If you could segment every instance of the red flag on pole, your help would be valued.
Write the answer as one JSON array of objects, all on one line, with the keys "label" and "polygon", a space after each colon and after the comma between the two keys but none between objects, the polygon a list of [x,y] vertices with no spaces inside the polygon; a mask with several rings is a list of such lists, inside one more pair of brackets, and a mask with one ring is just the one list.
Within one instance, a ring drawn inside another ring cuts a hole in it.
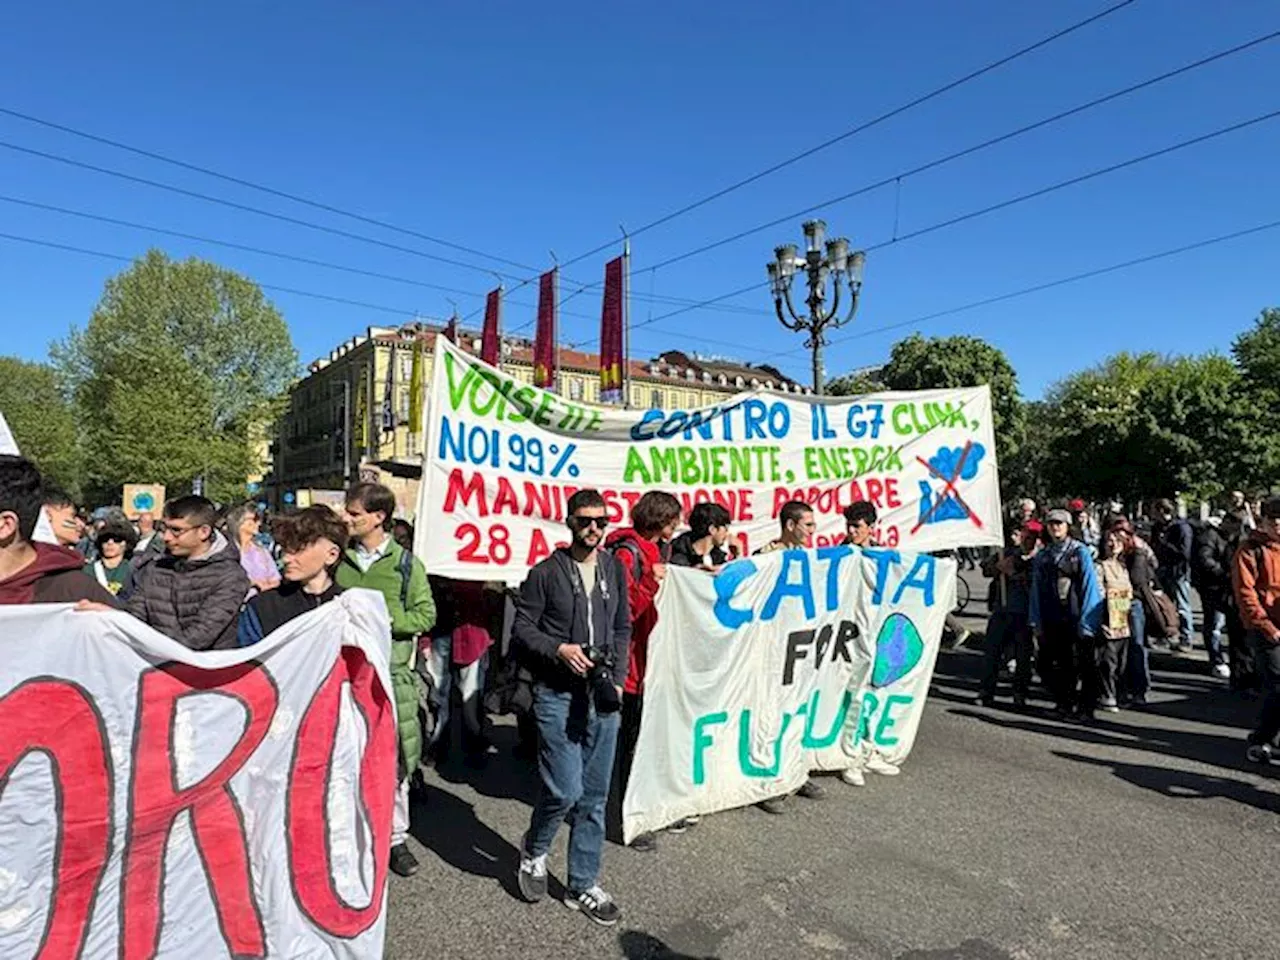
[{"label": "red flag on pole", "polygon": [[622,403],[624,357],[623,334],[623,257],[618,257],[606,264],[601,320],[600,355],[601,400],[605,403]]},{"label": "red flag on pole", "polygon": [[555,389],[557,376],[557,354],[556,345],[558,302],[557,290],[558,267],[541,275],[534,347],[534,386],[545,389]]},{"label": "red flag on pole", "polygon": [[459,337],[459,331],[460,319],[456,313],[449,320],[444,332],[447,339],[452,343],[457,345]]},{"label": "red flag on pole", "polygon": [[500,287],[487,295],[482,336],[481,358],[483,362],[495,367],[500,366],[500,308],[502,288]]}]

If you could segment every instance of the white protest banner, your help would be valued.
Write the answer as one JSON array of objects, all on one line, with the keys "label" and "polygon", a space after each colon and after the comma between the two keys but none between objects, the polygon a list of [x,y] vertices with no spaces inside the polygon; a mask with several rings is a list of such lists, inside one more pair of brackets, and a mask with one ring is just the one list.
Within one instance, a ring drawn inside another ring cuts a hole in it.
[{"label": "white protest banner", "polygon": [[0,957],[77,958],[335,958],[371,960],[383,956],[386,878],[396,766],[395,718],[389,680],[389,620],[380,594],[352,590],[244,650],[194,653],[123,613],[79,613],[64,605],[0,606]]},{"label": "white protest banner", "polygon": [[836,546],[816,550],[776,552],[731,563],[714,576],[702,571],[671,568],[658,598],[658,623],[649,641],[642,724],[624,803],[624,834],[627,840],[687,817],[755,803],[799,789],[811,770],[839,770],[864,763],[873,751],[892,763],[902,762],[912,748],[932,674],[946,613],[954,606],[956,562],[889,550]]},{"label": "white protest banner", "polygon": [[819,524],[813,547],[839,543],[844,534],[842,510],[855,500],[870,500],[879,510],[878,544],[921,551],[1001,544],[1002,524],[989,388],[875,394],[856,398],[813,398],[765,392],[741,393],[716,406],[695,410],[629,410],[588,406],[533,387],[488,366],[442,337],[437,337],[429,410],[428,437],[417,515],[431,521],[417,524],[416,550],[431,572],[455,578],[521,582],[527,570],[567,539],[565,504],[574,490],[593,486],[605,496],[611,524],[627,523],[630,505],[648,489],[669,490],[681,500],[686,513],[697,502],[716,501],[728,508],[741,552],[748,555],[778,535],[777,513],[786,502],[797,498],[813,504]]}]

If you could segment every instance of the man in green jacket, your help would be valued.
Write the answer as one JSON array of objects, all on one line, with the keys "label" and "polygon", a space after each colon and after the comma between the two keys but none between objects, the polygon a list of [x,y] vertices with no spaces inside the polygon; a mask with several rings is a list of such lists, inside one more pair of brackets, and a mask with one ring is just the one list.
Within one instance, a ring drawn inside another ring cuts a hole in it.
[{"label": "man in green jacket", "polygon": [[412,876],[420,865],[406,844],[409,828],[409,780],[419,763],[422,746],[418,717],[419,689],[415,665],[418,637],[428,633],[436,620],[436,610],[423,564],[394,541],[389,532],[396,506],[394,494],[386,487],[375,483],[360,483],[347,490],[345,513],[353,541],[337,570],[335,580],[346,591],[357,587],[382,592],[390,615],[392,640],[391,673],[398,723],[400,751],[399,779],[394,806],[389,866],[399,876]]}]

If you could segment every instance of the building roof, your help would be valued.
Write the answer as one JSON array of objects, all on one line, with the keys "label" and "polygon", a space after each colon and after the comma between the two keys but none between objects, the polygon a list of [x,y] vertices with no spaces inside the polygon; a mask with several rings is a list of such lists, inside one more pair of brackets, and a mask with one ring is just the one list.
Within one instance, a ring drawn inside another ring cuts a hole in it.
[{"label": "building roof", "polygon": [[[769,365],[753,365],[731,359],[686,354],[677,350],[669,350],[650,360],[631,359],[629,366],[632,381],[658,381],[735,389],[741,377],[742,387],[769,386],[787,392],[810,392],[806,388]],[[445,324],[419,322],[396,328],[370,328],[367,338],[354,338],[330,354],[330,361],[368,338],[381,343],[405,345],[420,339],[428,349],[434,347],[436,337],[444,332]],[[560,368],[586,373],[598,372],[600,363],[600,355],[561,346],[558,355]],[[503,358],[515,363],[533,366],[533,342],[527,338],[503,337]],[[481,332],[460,327],[459,346],[469,353],[478,354]],[[313,370],[325,365],[325,361],[318,361],[310,366]]]}]

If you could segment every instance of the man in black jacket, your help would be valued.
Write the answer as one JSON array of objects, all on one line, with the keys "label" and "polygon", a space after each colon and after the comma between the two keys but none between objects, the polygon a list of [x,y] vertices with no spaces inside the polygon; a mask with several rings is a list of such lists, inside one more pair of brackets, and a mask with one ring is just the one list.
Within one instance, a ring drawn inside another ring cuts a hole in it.
[{"label": "man in black jacket", "polygon": [[1211,521],[1204,524],[1195,538],[1190,578],[1201,598],[1204,643],[1210,658],[1211,672],[1218,678],[1229,679],[1231,675],[1222,641],[1222,632],[1226,622],[1226,613],[1232,602],[1232,585],[1231,572],[1234,553],[1239,537],[1239,522],[1229,515],[1220,521]]},{"label": "man in black jacket", "polygon": [[235,649],[239,614],[250,587],[249,579],[240,564],[238,551],[215,526],[217,513],[213,503],[202,496],[190,495],[168,502],[164,509],[164,554],[146,554],[134,572],[134,587],[128,596],[122,598],[127,612],[192,650]]},{"label": "man in black jacket", "polygon": [[534,679],[533,710],[539,735],[538,762],[540,789],[523,843],[517,882],[522,896],[531,903],[543,899],[547,889],[546,857],[562,820],[570,823],[566,904],[603,926],[616,923],[621,914],[614,900],[597,883],[605,832],[605,815],[619,726],[618,706],[628,667],[630,619],[624,570],[609,552],[599,550],[607,524],[605,501],[596,490],[580,490],[569,499],[568,508],[572,546],[560,549],[530,571],[520,594],[511,638]]},{"label": "man in black jacket", "polygon": [[1173,653],[1191,649],[1193,620],[1191,601],[1190,567],[1193,543],[1193,532],[1187,520],[1178,516],[1176,506],[1168,499],[1160,499],[1154,505],[1155,522],[1152,529],[1153,546],[1158,562],[1158,575],[1164,591],[1175,603],[1179,617],[1179,638],[1169,646]]}]

